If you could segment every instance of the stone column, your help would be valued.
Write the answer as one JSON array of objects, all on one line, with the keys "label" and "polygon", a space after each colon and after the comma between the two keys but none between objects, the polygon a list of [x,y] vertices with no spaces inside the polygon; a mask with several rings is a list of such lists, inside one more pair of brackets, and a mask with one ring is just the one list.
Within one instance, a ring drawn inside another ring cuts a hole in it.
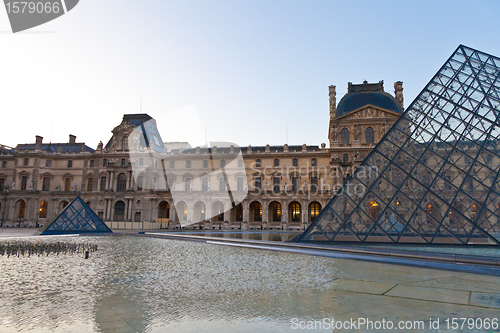
[{"label": "stone column", "polygon": [[249,205],[250,205],[249,201],[245,200],[242,202],[243,208],[243,221],[249,222]]},{"label": "stone column", "polygon": [[269,205],[268,200],[263,200],[262,213],[262,222],[269,222]]},{"label": "stone column", "polygon": [[132,208],[134,199],[128,199],[129,201],[128,219],[129,221],[133,221],[132,214]]}]

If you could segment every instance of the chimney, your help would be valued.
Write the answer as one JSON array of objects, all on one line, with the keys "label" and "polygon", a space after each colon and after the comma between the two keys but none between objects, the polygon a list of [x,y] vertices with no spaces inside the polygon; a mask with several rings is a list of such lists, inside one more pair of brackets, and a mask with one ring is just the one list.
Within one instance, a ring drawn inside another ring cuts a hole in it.
[{"label": "chimney", "polygon": [[41,150],[42,146],[42,143],[43,137],[37,135],[36,138],[35,150]]},{"label": "chimney", "polygon": [[403,101],[404,103],[403,94],[403,82],[399,81],[398,81],[394,83],[395,92],[395,96],[396,100],[400,103],[403,108],[404,108],[404,106]]},{"label": "chimney", "polygon": [[69,136],[69,143],[71,144],[75,144],[76,140],[76,136],[71,134]]}]

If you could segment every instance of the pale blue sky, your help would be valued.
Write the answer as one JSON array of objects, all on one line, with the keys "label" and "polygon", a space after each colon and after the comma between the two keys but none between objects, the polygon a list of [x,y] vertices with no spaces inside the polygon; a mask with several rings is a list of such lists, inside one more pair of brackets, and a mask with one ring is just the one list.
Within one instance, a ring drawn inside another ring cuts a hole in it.
[{"label": "pale blue sky", "polygon": [[[393,93],[393,83],[398,80],[404,81],[405,107],[409,104],[460,43],[500,57],[499,28],[500,1],[225,1],[81,0],[77,7],[61,18],[19,34],[11,34],[5,10],[0,7],[0,45],[2,129],[0,143],[13,146],[19,143],[33,142],[36,134],[44,136],[44,142],[66,142],[70,133],[95,148],[99,140],[107,141],[125,113],[138,113],[142,94],[142,111],[160,120],[159,127],[164,141],[188,140],[194,145],[203,144],[205,128],[210,141],[230,141],[240,145],[280,145],[285,143],[288,123],[288,144],[320,144],[327,141],[328,121],[328,85],[337,85],[337,102],[346,92],[348,82],[360,83],[365,79],[371,82],[383,80],[386,91]],[[178,109],[197,110],[200,120],[194,128],[186,130],[169,121],[167,113]]]}]

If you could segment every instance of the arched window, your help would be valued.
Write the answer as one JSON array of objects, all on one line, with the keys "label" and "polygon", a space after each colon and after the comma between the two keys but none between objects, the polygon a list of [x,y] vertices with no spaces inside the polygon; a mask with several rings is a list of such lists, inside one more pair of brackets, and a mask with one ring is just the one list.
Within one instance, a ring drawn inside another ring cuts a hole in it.
[{"label": "arched window", "polygon": [[203,168],[208,168],[208,160],[204,160],[203,163]]},{"label": "arched window", "polygon": [[48,205],[47,201],[42,201],[40,205],[39,212],[39,218],[46,218],[47,216],[47,211]]},{"label": "arched window", "polygon": [[372,219],[376,220],[379,218],[380,214],[380,208],[378,204],[374,201],[370,201],[367,205],[368,206],[369,214]]},{"label": "arched window", "polygon": [[279,159],[277,158],[275,159],[274,160],[274,167],[279,167]]},{"label": "arched window", "polygon": [[299,159],[295,158],[293,160],[293,166],[296,167],[298,166],[298,160]]},{"label": "arched window", "polygon": [[311,162],[311,166],[317,166],[317,159],[316,158],[312,158]]},{"label": "arched window", "polygon": [[23,199],[20,203],[19,207],[18,218],[24,218],[25,214],[26,203]]},{"label": "arched window", "polygon": [[301,208],[300,204],[296,202],[292,202],[290,206],[291,214],[291,218],[292,222],[300,222]]},{"label": "arched window", "polygon": [[281,204],[277,202],[272,202],[271,205],[272,214],[272,218],[274,222],[278,222],[281,221]]},{"label": "arched window", "polygon": [[117,221],[123,221],[124,219],[125,207],[125,203],[122,201],[117,201],[115,204],[114,220]]},{"label": "arched window", "polygon": [[169,216],[170,206],[168,202],[164,201],[163,201],[159,204],[158,209],[158,218],[162,219],[163,218],[169,218]]},{"label": "arched window", "polygon": [[123,157],[121,160],[121,166],[125,166],[126,162],[126,161]]},{"label": "arched window", "polygon": [[349,144],[349,130],[347,128],[343,128],[341,131],[341,144]]},{"label": "arched window", "polygon": [[117,192],[122,192],[126,191],[127,176],[124,173],[120,173],[117,178]]},{"label": "arched window", "polygon": [[374,143],[374,131],[372,127],[368,127],[367,129],[366,127],[365,133],[366,143]]},{"label": "arched window", "polygon": [[319,214],[321,210],[321,206],[318,202],[314,202],[309,205],[309,216],[310,220],[308,221],[312,222]]},{"label": "arched window", "polygon": [[126,136],[122,138],[122,150],[128,150],[128,136],[127,138]]},{"label": "arched window", "polygon": [[258,158],[255,162],[255,166],[257,167],[261,167],[261,160],[259,159]]},{"label": "arched window", "polygon": [[186,168],[191,168],[191,162],[192,161],[188,160],[186,162]]},{"label": "arched window", "polygon": [[239,203],[235,208],[235,219],[238,223],[239,222],[243,221],[243,207],[242,203]]}]

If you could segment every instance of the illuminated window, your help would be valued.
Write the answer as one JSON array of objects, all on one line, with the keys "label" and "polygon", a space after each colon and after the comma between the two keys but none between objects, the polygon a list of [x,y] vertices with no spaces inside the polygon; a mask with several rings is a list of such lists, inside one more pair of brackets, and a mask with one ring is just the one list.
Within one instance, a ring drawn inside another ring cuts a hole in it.
[{"label": "illuminated window", "polygon": [[291,208],[292,222],[300,222],[300,215],[301,213],[300,208],[300,204],[296,202],[295,202],[291,204]]},{"label": "illuminated window", "polygon": [[370,201],[367,205],[368,206],[369,214],[372,219],[376,220],[379,218],[380,214],[380,208],[378,204],[374,201]]},{"label": "illuminated window", "polygon": [[314,202],[310,204],[309,209],[309,213],[310,221],[312,222],[319,214],[321,210],[321,206],[319,203],[315,202]]},{"label": "illuminated window", "polygon": [[70,191],[71,189],[71,178],[67,177],[66,179],[65,177],[65,183],[64,190],[66,191]]},{"label": "illuminated window", "polygon": [[39,212],[39,218],[45,218],[47,217],[47,213],[48,203],[46,201],[42,201],[40,205]]},{"label": "illuminated window", "polygon": [[26,203],[23,199],[20,203],[19,207],[18,218],[24,218],[25,214]]},{"label": "illuminated window", "polygon": [[273,221],[277,222],[281,221],[281,204],[277,202],[273,202],[272,204],[271,202],[272,217]]}]

